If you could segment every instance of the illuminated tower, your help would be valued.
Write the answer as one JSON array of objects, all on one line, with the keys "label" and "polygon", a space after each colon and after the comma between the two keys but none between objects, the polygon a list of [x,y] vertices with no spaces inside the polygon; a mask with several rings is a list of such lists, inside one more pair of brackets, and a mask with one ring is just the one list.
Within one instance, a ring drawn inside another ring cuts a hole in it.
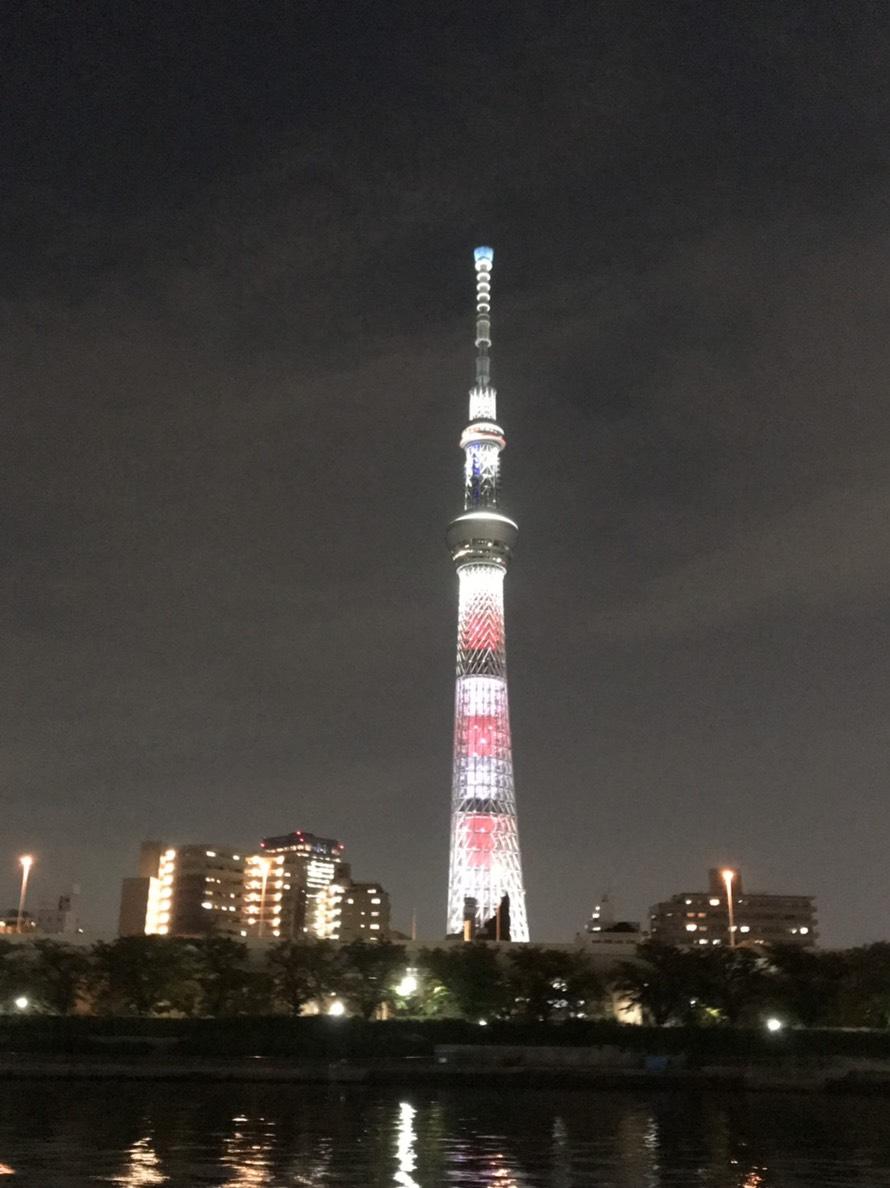
[{"label": "illuminated tower", "polygon": [[504,577],[519,528],[499,507],[499,460],[506,441],[496,419],[496,392],[490,381],[492,248],[476,248],[476,381],[469,394],[469,423],[459,442],[465,453],[464,512],[450,523],[446,536],[459,579],[459,606],[450,858],[447,933],[462,932],[466,900],[473,900],[478,925],[496,916],[504,893],[509,895],[511,940],[529,940],[516,814],[508,703],[503,600]]}]

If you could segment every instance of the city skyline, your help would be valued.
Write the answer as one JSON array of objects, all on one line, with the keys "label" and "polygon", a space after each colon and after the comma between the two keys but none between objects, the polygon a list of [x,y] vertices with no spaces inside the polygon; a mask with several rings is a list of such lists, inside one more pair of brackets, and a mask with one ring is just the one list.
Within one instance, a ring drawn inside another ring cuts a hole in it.
[{"label": "city skyline", "polygon": [[455,514],[455,429],[465,412],[467,252],[490,241],[498,255],[498,383],[509,398],[510,511],[522,528],[520,560],[506,591],[524,874],[532,937],[570,938],[607,887],[633,917],[712,866],[740,866],[751,885],[815,895],[824,947],[882,938],[890,908],[886,866],[888,490],[888,169],[890,11],[866,5],[848,20],[830,3],[753,6],[632,0],[624,5],[570,3],[543,21],[527,5],[458,7],[439,25],[408,6],[370,15],[275,4],[210,14],[200,6],[18,6],[1,17],[10,66],[0,134],[6,188],[1,340],[8,390],[0,439],[2,681],[0,763],[8,907],[17,901],[17,855],[35,854],[29,903],[81,884],[84,914],[109,931],[135,845],[149,837],[247,839],[291,824],[345,840],[350,862],[384,881],[402,929],[416,904],[419,933],[439,935],[447,874],[455,590],[440,526]]}]

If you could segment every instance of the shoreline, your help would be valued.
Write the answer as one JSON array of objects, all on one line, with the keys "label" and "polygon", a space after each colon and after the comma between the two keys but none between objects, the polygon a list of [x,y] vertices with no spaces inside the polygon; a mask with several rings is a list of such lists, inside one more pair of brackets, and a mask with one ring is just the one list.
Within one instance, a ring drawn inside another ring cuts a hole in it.
[{"label": "shoreline", "polygon": [[0,1059],[0,1078],[8,1082],[17,1080],[161,1082],[383,1086],[433,1085],[442,1087],[493,1086],[520,1089],[558,1089],[675,1091],[704,1089],[734,1092],[876,1094],[890,1097],[890,1071],[852,1070],[833,1067],[818,1069],[788,1069],[759,1067],[676,1069],[654,1072],[645,1069],[561,1068],[539,1066],[474,1068],[428,1061],[283,1061],[262,1057],[232,1060],[200,1059],[157,1060],[150,1057],[133,1059],[8,1054]]}]

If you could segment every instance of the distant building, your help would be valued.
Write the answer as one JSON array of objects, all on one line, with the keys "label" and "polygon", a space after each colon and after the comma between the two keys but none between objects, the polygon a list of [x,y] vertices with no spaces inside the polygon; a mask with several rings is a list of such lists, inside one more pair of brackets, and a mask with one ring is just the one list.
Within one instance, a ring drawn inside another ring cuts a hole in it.
[{"label": "distant building", "polygon": [[60,896],[53,904],[42,904],[35,912],[23,911],[19,930],[18,910],[14,908],[0,914],[0,934],[27,934],[33,936],[72,936],[81,932],[77,912],[78,894],[76,888],[72,893]]},{"label": "distant building", "polygon": [[389,896],[377,883],[356,883],[341,856],[344,848],[341,842],[298,830],[290,834],[263,839],[260,852],[238,851],[216,844],[171,845],[156,840],[142,843],[138,876],[123,879],[118,930],[121,936],[149,934],[196,937],[212,934],[257,940],[300,939],[315,937],[348,940],[389,936],[390,916]]},{"label": "distant building", "polygon": [[10,908],[4,912],[0,913],[0,934],[14,934],[25,933],[33,935],[36,931],[36,920],[30,912],[23,911],[20,920],[17,908]]},{"label": "distant building", "polygon": [[614,908],[610,896],[604,895],[595,906],[590,919],[582,932],[576,934],[576,943],[586,948],[606,949],[618,959],[634,954],[638,945],[647,937],[641,931],[640,924],[635,921],[615,921],[614,916]]},{"label": "distant building", "polygon": [[804,895],[782,895],[747,892],[743,887],[741,873],[736,869],[725,871],[714,869],[709,872],[709,890],[682,892],[650,908],[650,931],[652,940],[681,947],[727,945],[731,934],[736,945],[787,944],[808,947],[815,945],[818,936],[814,897]]},{"label": "distant building", "polygon": [[341,857],[344,848],[341,842],[302,831],[296,831],[289,834],[266,838],[261,843],[261,853],[249,855],[245,871],[244,894],[244,930],[248,937],[300,939],[319,934],[316,927],[317,901],[320,893],[334,881],[342,864]]},{"label": "distant building", "polygon": [[149,934],[196,937],[210,934],[240,936],[245,857],[229,848],[210,844],[166,845],[160,842],[144,842],[141,848],[139,877],[123,880],[119,924],[119,935]]},{"label": "distant building", "polygon": [[79,889],[75,887],[71,893],[62,895],[52,904],[41,904],[35,913],[36,931],[42,935],[51,936],[67,936],[80,932],[79,911]]},{"label": "distant building", "polygon": [[390,940],[390,897],[379,883],[362,883],[351,880],[348,866],[343,864],[337,879],[326,886],[317,898],[314,933],[318,938],[346,942],[361,940],[370,942]]}]

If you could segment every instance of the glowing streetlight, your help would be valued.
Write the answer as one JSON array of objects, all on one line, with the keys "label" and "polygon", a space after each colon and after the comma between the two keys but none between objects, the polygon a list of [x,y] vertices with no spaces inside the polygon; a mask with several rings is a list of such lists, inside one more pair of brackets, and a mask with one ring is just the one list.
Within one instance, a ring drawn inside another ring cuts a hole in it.
[{"label": "glowing streetlight", "polygon": [[21,1011],[26,1011],[31,1002],[28,997],[24,995],[20,995],[14,999],[14,1004],[17,1009]]},{"label": "glowing streetlight", "polygon": [[338,1017],[342,1017],[345,1013],[345,1006],[341,1001],[335,1000],[330,1005],[327,1012],[329,1016]]},{"label": "glowing streetlight", "polygon": [[401,996],[406,997],[414,994],[418,990],[419,982],[413,970],[409,968],[404,975],[402,979],[395,988],[397,993]]},{"label": "glowing streetlight", "polygon": [[769,1032],[776,1033],[782,1029],[783,1025],[783,1021],[775,1017],[769,1017],[766,1021],[766,1027]]},{"label": "glowing streetlight", "polygon": [[726,889],[728,919],[729,939],[729,948],[735,948],[735,932],[734,917],[733,894],[732,888],[735,875],[735,871],[731,869],[723,869],[721,873]]},{"label": "glowing streetlight", "polygon": [[32,855],[27,854],[20,856],[19,860],[22,870],[21,885],[16,928],[17,933],[21,934],[29,874],[34,861]]}]

